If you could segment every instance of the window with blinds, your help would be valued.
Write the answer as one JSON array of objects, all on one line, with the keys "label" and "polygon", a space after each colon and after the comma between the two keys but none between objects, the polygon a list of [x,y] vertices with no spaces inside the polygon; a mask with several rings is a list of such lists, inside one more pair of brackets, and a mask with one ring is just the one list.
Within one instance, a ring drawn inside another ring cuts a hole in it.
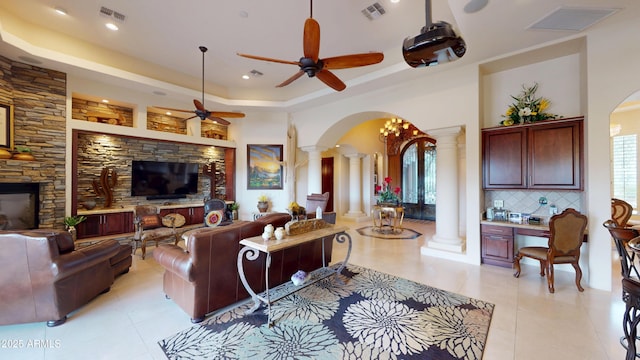
[{"label": "window with blinds", "polygon": [[624,135],[614,136],[612,140],[612,187],[613,197],[624,200],[632,205],[634,209],[634,214],[637,214],[638,202],[638,194],[637,190],[638,186],[637,171],[638,158],[637,137],[636,133],[629,135]]}]

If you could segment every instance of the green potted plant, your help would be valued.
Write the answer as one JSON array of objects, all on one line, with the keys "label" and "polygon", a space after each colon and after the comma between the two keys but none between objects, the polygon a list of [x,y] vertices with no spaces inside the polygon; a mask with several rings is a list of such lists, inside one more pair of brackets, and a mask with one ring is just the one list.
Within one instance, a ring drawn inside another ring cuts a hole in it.
[{"label": "green potted plant", "polygon": [[230,210],[231,208],[233,220],[238,220],[238,214],[239,204],[236,202],[235,202],[230,205]]},{"label": "green potted plant", "polygon": [[76,232],[77,232],[75,227],[80,223],[86,220],[86,217],[81,215],[82,216],[73,216],[65,217],[64,220],[65,227],[67,231],[71,234],[74,241],[76,240]]},{"label": "green potted plant", "polygon": [[13,154],[12,158],[16,160],[20,160],[31,161],[35,160],[33,156],[29,147],[25,146],[16,146],[15,148],[17,152]]}]

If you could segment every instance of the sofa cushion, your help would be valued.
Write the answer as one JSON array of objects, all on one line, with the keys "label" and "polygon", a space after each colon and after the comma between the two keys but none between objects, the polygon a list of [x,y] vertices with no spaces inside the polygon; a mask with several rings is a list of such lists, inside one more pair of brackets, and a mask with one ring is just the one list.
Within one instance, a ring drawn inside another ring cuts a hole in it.
[{"label": "sofa cushion", "polygon": [[162,238],[167,238],[172,236],[176,236],[172,228],[162,227],[159,228],[151,229],[148,231],[143,232],[141,239],[143,241],[149,241]]},{"label": "sofa cushion", "polygon": [[75,249],[75,244],[72,237],[70,233],[65,231],[66,232],[51,233],[55,235],[56,243],[58,246],[58,250],[60,254],[65,254],[70,252]]},{"label": "sofa cushion", "polygon": [[222,220],[224,216],[224,214],[222,210],[213,210],[208,212],[205,216],[204,221],[206,226],[213,227],[218,226]]},{"label": "sofa cushion", "polygon": [[145,230],[158,228],[162,226],[162,222],[161,217],[157,214],[153,214],[155,215],[145,215],[140,217],[142,228]]}]

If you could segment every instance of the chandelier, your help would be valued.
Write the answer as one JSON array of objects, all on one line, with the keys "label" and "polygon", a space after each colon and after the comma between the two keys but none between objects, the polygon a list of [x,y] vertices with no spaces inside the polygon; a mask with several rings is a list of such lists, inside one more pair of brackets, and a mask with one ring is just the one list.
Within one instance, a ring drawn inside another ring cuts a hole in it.
[{"label": "chandelier", "polygon": [[379,137],[380,141],[384,142],[389,155],[397,155],[402,143],[408,140],[418,137],[421,133],[414,125],[407,121],[399,118],[391,118],[386,121],[383,127],[379,128]]}]

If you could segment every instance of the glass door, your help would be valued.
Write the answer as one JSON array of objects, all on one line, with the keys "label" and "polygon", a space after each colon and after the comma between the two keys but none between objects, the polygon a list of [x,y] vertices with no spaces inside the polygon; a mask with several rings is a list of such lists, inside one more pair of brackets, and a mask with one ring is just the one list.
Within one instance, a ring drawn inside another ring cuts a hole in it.
[{"label": "glass door", "polygon": [[401,152],[402,170],[402,191],[403,205],[405,208],[405,217],[416,219],[435,220],[436,176],[436,148],[434,143],[428,138],[420,138],[409,143]]}]

